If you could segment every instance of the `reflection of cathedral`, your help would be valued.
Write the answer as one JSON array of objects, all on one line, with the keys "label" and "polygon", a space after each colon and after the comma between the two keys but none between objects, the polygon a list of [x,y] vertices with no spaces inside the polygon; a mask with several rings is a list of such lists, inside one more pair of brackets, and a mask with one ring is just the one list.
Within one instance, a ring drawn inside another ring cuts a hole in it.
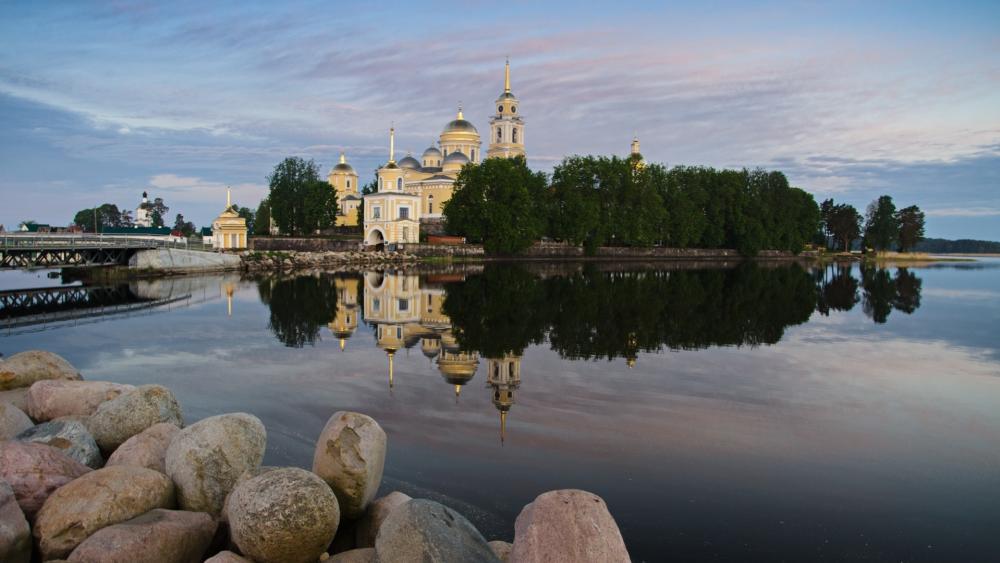
[{"label": "reflection of cathedral", "polygon": [[[474,379],[480,364],[478,352],[462,350],[454,336],[451,321],[442,308],[445,296],[444,288],[431,283],[421,283],[420,277],[412,273],[367,272],[362,279],[351,277],[336,277],[338,307],[336,317],[327,327],[339,339],[342,350],[358,325],[358,295],[364,283],[363,311],[364,319],[373,329],[377,347],[385,351],[388,361],[389,387],[394,388],[394,366],[396,353],[401,349],[411,349],[419,344],[422,354],[435,364],[445,382],[453,388],[456,402],[460,396],[462,388]],[[514,403],[514,392],[520,384],[520,356],[509,355],[487,360],[487,384],[492,390],[491,401],[500,414],[501,441],[504,439],[507,414]]]}]

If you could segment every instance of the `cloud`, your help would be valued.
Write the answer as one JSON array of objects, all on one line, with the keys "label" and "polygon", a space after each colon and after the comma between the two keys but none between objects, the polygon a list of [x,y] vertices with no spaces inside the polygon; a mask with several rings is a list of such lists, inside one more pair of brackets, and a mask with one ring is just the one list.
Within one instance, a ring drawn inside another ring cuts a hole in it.
[{"label": "cloud", "polygon": [[210,181],[198,177],[184,176],[171,173],[161,173],[151,177],[148,182],[151,197],[158,197],[164,193],[164,199],[190,203],[195,202],[210,203],[214,202],[220,204],[224,201],[227,187],[232,189],[234,200],[250,203],[261,200],[267,192],[267,187],[262,184],[245,183],[228,186],[220,182]]},{"label": "cloud", "polygon": [[946,208],[940,208],[924,210],[926,216],[931,217],[989,217],[1000,216],[1000,208],[978,207],[971,207],[967,208],[959,207],[950,207]]}]

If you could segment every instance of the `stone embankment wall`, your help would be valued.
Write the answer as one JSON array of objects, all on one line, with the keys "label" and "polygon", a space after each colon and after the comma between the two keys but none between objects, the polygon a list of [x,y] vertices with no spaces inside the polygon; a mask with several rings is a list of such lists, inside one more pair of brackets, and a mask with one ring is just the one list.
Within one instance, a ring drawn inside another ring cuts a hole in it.
[{"label": "stone embankment wall", "polygon": [[529,500],[514,523],[514,537],[489,541],[461,514],[437,502],[413,497],[397,490],[378,498],[390,436],[373,418],[358,412],[334,411],[317,439],[311,468],[261,466],[269,437],[263,422],[250,412],[223,413],[186,425],[180,403],[168,388],[153,384],[137,386],[85,380],[74,366],[56,354],[36,350],[20,352],[0,362],[0,561],[14,563],[61,560],[77,562],[124,561],[281,563],[426,561],[627,563],[631,560],[619,529],[604,500],[590,492],[568,489],[549,491]]},{"label": "stone embankment wall", "polygon": [[319,238],[258,237],[250,237],[248,244],[249,250],[264,251],[326,252],[348,252],[361,250],[362,239],[350,240]]},{"label": "stone embankment wall", "polygon": [[158,248],[160,249],[142,250],[138,251],[129,260],[129,270],[164,272],[168,273],[175,272],[179,273],[236,270],[240,269],[242,263],[238,255],[210,252],[185,250],[169,248]]}]

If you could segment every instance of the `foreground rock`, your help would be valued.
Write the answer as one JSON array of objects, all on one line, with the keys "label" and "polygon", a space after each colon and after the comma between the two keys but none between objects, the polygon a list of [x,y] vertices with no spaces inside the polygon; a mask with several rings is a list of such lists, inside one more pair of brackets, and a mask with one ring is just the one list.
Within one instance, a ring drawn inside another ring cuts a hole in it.
[{"label": "foreground rock", "polygon": [[52,492],[73,480],[91,471],[91,469],[66,455],[63,451],[44,444],[7,441],[0,444],[0,478],[7,482],[13,490],[19,505],[29,521],[33,521],[36,515]]},{"label": "foreground rock", "polygon": [[500,561],[505,563],[509,560],[513,547],[512,543],[498,540],[488,542],[488,544],[494,553]]},{"label": "foreground rock", "polygon": [[16,438],[21,441],[45,444],[61,450],[68,456],[93,469],[98,469],[104,465],[104,460],[94,439],[82,423],[75,421],[53,421],[37,425],[19,434]]},{"label": "foreground rock", "polygon": [[35,425],[26,413],[17,407],[10,403],[6,402],[0,402],[0,440],[7,440],[12,439],[19,434]]},{"label": "foreground rock", "polygon": [[105,466],[121,465],[147,468],[166,474],[166,452],[174,436],[180,431],[179,427],[172,423],[159,423],[130,438],[117,448],[107,461]]},{"label": "foreground rock", "polygon": [[12,488],[7,482],[0,480],[0,561],[7,563],[29,563],[32,549],[31,534],[28,522],[18,504]]},{"label": "foreground rock", "polygon": [[182,427],[183,421],[180,406],[171,391],[161,385],[144,385],[122,394],[116,398],[101,404],[89,420],[89,428],[100,448],[107,453],[111,453],[129,438],[158,423],[169,422]]},{"label": "foreground rock", "polygon": [[9,390],[0,391],[0,403],[6,402],[12,404],[26,414],[28,409],[27,402],[27,395],[30,388],[23,387]]},{"label": "foreground rock", "polygon": [[173,483],[161,473],[143,468],[116,466],[93,471],[63,486],[50,495],[37,516],[33,532],[44,560],[67,557],[79,544],[100,529],[132,519],[156,508],[173,508],[175,499]]},{"label": "foreground rock", "polygon": [[383,473],[386,449],[386,434],[374,419],[359,413],[341,411],[335,413],[329,420],[321,433],[315,450],[312,471],[330,485],[337,497],[344,518],[353,519],[360,517],[377,492]]},{"label": "foreground rock", "polygon": [[15,354],[4,361],[0,363],[0,390],[6,390],[30,386],[37,381],[46,380],[79,380],[83,377],[70,363],[60,356],[49,352],[33,350]]},{"label": "foreground rock", "polygon": [[80,381],[47,380],[34,383],[30,388],[26,397],[28,413],[34,420],[47,421],[60,417],[76,415],[88,416],[93,414],[101,403],[115,398],[125,392],[135,390],[134,386],[101,381]]},{"label": "foreground rock", "polygon": [[99,530],[80,544],[67,559],[72,563],[130,563],[144,561],[155,561],[159,563],[200,563],[213,538],[217,525],[214,519],[206,513],[155,509],[137,517]]},{"label": "foreground rock", "polygon": [[372,502],[363,516],[358,522],[356,532],[356,544],[358,548],[373,547],[379,530],[384,521],[394,509],[413,499],[408,495],[395,491]]},{"label": "foreground rock", "polygon": [[376,560],[376,552],[374,548],[358,548],[333,555],[324,563],[374,563]]},{"label": "foreground rock", "polygon": [[231,551],[223,551],[204,561],[204,563],[254,563],[249,560]]},{"label": "foreground rock", "polygon": [[522,510],[515,523],[515,538],[510,558],[511,563],[563,561],[606,563],[622,562],[628,563],[630,559],[620,532],[603,499],[589,492],[569,489],[546,492],[539,496]]},{"label": "foreground rock", "polygon": [[177,484],[179,505],[185,510],[207,512],[215,516],[220,516],[226,496],[233,488],[241,474],[258,468],[263,458],[266,442],[265,428],[257,417],[244,413],[230,413],[206,418],[177,433],[167,450],[165,463],[167,475]]},{"label": "foreground rock", "polygon": [[[383,523],[377,537],[375,549],[378,561],[398,563],[439,563],[460,561],[465,562],[486,562],[495,563],[499,561],[483,537],[470,522],[458,513],[438,503],[423,499],[416,499],[405,503],[392,511]],[[572,561],[572,559],[555,558],[550,561]]]},{"label": "foreground rock", "polygon": [[228,517],[231,537],[242,553],[259,563],[311,563],[317,561],[336,534],[340,519],[337,499],[325,482],[310,472],[297,468],[283,468],[270,471],[242,482],[233,490],[228,502]]}]

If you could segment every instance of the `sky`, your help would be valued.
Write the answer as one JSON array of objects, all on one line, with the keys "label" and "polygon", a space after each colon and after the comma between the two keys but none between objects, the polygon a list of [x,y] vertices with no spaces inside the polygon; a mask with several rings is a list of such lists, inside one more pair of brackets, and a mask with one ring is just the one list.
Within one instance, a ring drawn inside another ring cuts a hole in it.
[{"label": "sky", "polygon": [[226,186],[232,186],[234,202],[253,208],[267,193],[267,175],[286,155],[316,159],[324,176],[343,150],[365,183],[388,157],[388,127],[397,127],[397,158],[430,147],[459,106],[484,136],[495,98],[502,92],[504,58],[510,57],[513,92],[520,98],[529,166],[548,172],[568,154],[627,154],[632,136],[638,134],[646,160],[667,164],[782,170],[793,184],[816,195],[863,208],[879,195],[890,194],[898,206],[919,205],[927,215],[927,237],[1000,239],[1000,2],[629,2],[433,2],[107,2],[0,2],[0,223],[10,229],[26,219],[58,225],[70,223],[76,211],[106,202],[134,210],[144,190],[201,227],[224,208]]}]

